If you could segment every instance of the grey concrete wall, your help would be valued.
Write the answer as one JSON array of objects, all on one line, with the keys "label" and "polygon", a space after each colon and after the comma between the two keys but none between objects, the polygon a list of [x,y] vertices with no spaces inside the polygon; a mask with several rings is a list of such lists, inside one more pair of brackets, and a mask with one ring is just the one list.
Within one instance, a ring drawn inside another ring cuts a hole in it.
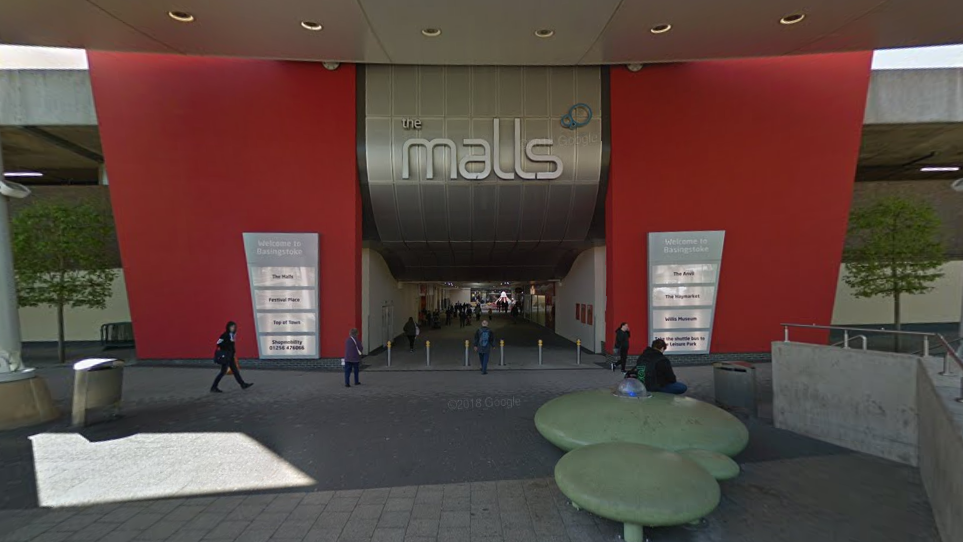
[{"label": "grey concrete wall", "polygon": [[864,122],[866,124],[892,124],[938,122],[963,122],[963,69],[916,69],[912,70],[889,70],[873,71],[871,78]]},{"label": "grey concrete wall", "polygon": [[0,70],[0,125],[24,126],[29,125],[97,125],[97,120],[88,72],[84,70]]},{"label": "grey concrete wall", "polygon": [[773,392],[773,418],[776,426],[855,450],[912,465],[917,465],[917,358],[912,356],[806,344],[775,342],[772,348]]},{"label": "grey concrete wall", "polygon": [[953,401],[960,393],[960,377],[943,377],[937,374],[942,365],[934,360],[921,360],[918,373],[919,449],[919,464],[920,472],[943,541],[963,541],[963,404]]}]

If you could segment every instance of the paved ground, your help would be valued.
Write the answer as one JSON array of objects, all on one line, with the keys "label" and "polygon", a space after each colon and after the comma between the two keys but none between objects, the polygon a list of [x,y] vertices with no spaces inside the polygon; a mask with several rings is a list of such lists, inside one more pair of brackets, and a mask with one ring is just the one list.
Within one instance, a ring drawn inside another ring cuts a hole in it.
[{"label": "paved ground", "polygon": [[[483,376],[474,372],[363,372],[361,387],[344,388],[340,373],[251,370],[246,376],[256,387],[243,392],[227,381],[222,395],[206,394],[214,370],[132,367],[126,371],[127,417],[73,432],[61,422],[46,428],[0,433],[0,540],[57,542],[65,540],[119,542],[134,540],[347,541],[355,540],[468,541],[615,540],[620,526],[570,508],[549,478],[561,453],[539,436],[531,423],[535,410],[548,399],[569,391],[611,385],[618,377],[605,370],[499,371]],[[750,447],[737,458],[744,470],[737,479],[723,484],[723,502],[702,527],[654,529],[647,531],[654,542],[760,541],[936,541],[933,519],[916,470],[775,429],[764,419],[746,421],[751,433]],[[711,398],[711,369],[705,366],[678,369],[696,397]],[[44,368],[53,393],[65,405],[71,372],[61,368]],[[769,366],[759,367],[763,403],[768,403]]]}]

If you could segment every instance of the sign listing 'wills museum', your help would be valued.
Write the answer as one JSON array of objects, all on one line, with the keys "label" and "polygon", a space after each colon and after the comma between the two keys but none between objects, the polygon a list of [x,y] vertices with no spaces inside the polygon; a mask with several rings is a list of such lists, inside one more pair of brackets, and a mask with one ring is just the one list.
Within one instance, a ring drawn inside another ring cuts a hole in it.
[{"label": "sign listing 'wills museum'", "polygon": [[253,303],[260,358],[267,359],[287,358],[316,359],[318,355],[318,235],[314,233],[243,233]]},{"label": "sign listing 'wills museum'", "polygon": [[649,341],[661,338],[669,345],[666,354],[708,354],[710,348],[725,231],[706,231],[702,232],[649,232],[648,241],[649,283]]}]

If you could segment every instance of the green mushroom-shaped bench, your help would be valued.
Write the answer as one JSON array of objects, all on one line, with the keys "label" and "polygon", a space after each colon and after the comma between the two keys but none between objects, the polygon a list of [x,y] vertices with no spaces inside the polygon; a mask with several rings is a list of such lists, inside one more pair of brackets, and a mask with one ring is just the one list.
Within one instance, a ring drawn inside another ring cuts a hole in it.
[{"label": "green mushroom-shaped bench", "polygon": [[742,451],[748,443],[748,430],[735,416],[713,405],[695,399],[654,392],[647,398],[616,396],[610,389],[597,389],[567,394],[554,399],[540,407],[535,416],[535,426],[542,436],[562,450],[569,451],[585,445],[609,442],[629,442],[645,444],[672,451],[692,449],[708,450],[732,457]]},{"label": "green mushroom-shaped bench", "polygon": [[697,463],[681,454],[641,444],[627,443],[603,443],[581,447],[566,454],[555,466],[555,480],[560,490],[574,505],[603,517],[624,523],[624,541],[629,542],[643,542],[643,526],[665,526],[685,524],[701,519],[716,508],[720,500],[720,488],[715,478]]},{"label": "green mushroom-shaped bench", "polygon": [[535,413],[535,426],[542,436],[568,453],[555,466],[555,480],[561,491],[577,506],[602,517],[622,522],[626,541],[642,541],[642,526],[664,526],[684,524],[703,518],[718,506],[720,490],[717,480],[727,480],[738,476],[740,466],[731,459],[748,445],[748,430],[737,418],[716,406],[687,397],[648,392],[636,381],[626,378],[614,390],[602,389],[571,393],[549,401]]}]

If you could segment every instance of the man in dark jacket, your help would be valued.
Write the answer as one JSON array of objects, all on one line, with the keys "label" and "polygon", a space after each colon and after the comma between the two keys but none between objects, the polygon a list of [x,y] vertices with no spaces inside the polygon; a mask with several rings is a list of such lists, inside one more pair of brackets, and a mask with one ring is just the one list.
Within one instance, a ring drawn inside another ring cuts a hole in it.
[{"label": "man in dark jacket", "polygon": [[494,344],[494,334],[488,326],[488,321],[481,321],[481,328],[477,330],[474,336],[474,350],[478,353],[481,366],[481,374],[487,374],[487,368],[490,354]]},{"label": "man in dark jacket", "polygon": [[622,322],[620,326],[616,331],[615,336],[615,347],[620,360],[612,365],[613,371],[616,364],[620,366],[622,372],[626,371],[627,356],[629,348],[629,344],[630,332],[628,323]]},{"label": "man in dark jacket", "polygon": [[418,328],[412,317],[409,317],[409,320],[405,324],[403,328],[404,333],[409,343],[409,351],[414,352],[415,337],[417,336]]},{"label": "man in dark jacket", "polygon": [[671,363],[664,353],[667,348],[666,342],[662,339],[655,339],[651,346],[646,348],[638,358],[636,368],[639,380],[642,381],[648,391],[674,394],[679,395],[687,392],[687,387],[684,383],[677,381]]}]

